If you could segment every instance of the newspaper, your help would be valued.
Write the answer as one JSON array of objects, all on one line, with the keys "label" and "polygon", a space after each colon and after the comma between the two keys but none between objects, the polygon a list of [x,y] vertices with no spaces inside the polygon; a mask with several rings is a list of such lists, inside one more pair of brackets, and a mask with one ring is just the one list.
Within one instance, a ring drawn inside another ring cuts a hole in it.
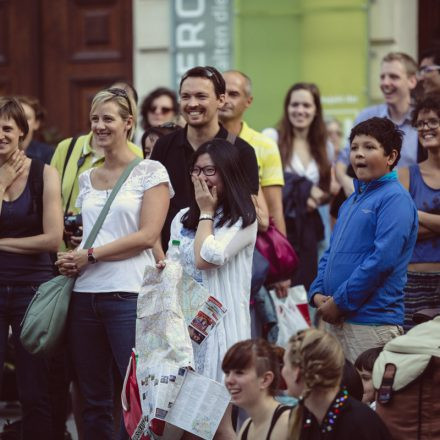
[{"label": "newspaper", "polygon": [[215,298],[210,296],[202,305],[188,327],[190,337],[195,343],[200,344],[206,340],[206,339],[215,327],[224,316],[228,310]]},{"label": "newspaper", "polygon": [[165,420],[170,423],[202,438],[206,440],[212,440],[223,416],[230,401],[230,395],[225,386],[213,380],[188,370],[176,400],[167,415]]}]

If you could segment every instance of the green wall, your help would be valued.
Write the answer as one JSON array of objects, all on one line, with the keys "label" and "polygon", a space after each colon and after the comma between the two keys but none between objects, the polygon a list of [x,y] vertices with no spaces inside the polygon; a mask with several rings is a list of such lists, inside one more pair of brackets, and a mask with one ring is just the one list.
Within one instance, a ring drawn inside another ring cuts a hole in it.
[{"label": "green wall", "polygon": [[264,0],[235,0],[234,7],[235,32],[234,55],[236,68],[245,72],[252,78],[254,89],[254,103],[245,116],[247,121],[256,129],[273,126],[281,116],[284,96],[287,89],[294,83],[300,81],[314,82],[320,87],[325,113],[339,117],[348,128],[357,112],[367,104],[368,88],[367,80],[368,23],[368,0]]}]

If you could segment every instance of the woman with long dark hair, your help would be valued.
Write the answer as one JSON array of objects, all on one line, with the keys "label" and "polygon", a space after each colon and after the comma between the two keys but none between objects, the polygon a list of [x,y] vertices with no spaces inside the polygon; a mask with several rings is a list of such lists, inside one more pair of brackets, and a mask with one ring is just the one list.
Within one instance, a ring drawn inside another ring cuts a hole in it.
[{"label": "woman with long dark hair", "polygon": [[[249,308],[252,258],[257,230],[256,213],[247,181],[239,166],[239,155],[236,148],[224,139],[214,139],[201,145],[194,154],[190,171],[194,187],[190,207],[180,211],[173,220],[171,227],[171,240],[180,240],[180,259],[184,270],[204,286],[227,310],[226,315],[200,345],[193,342],[196,367],[197,372],[222,383],[224,374],[221,369],[221,362],[228,348],[240,340],[250,338],[250,319]],[[234,435],[230,419],[229,407],[217,433],[216,439],[233,439]]]},{"label": "woman with long dark hair", "polygon": [[168,122],[173,122],[178,116],[179,112],[179,108],[176,93],[172,90],[164,87],[160,87],[155,89],[146,96],[142,102],[140,108],[140,113],[142,118],[141,125],[144,130],[146,130],[152,127],[156,127]]},{"label": "woman with long dark hair", "polygon": [[[327,202],[331,176],[331,158],[333,151],[332,145],[327,142],[327,133],[323,116],[319,90],[315,84],[309,83],[297,83],[290,87],[285,96],[283,108],[283,115],[278,125],[278,129],[267,129],[263,132],[272,137],[278,144],[285,173],[286,184],[283,193],[283,198],[286,221],[287,235],[300,257],[300,265],[293,277],[293,285],[302,284],[308,289],[316,274],[318,258],[318,242],[324,238],[323,224],[317,208]],[[329,222],[327,213],[324,221]]]}]

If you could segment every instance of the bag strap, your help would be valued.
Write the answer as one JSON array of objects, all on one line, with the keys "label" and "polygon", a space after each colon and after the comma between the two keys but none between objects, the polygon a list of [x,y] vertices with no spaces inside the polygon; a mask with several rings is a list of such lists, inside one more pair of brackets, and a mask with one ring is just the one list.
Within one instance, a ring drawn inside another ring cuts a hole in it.
[{"label": "bag strap", "polygon": [[61,179],[61,184],[63,181],[64,177],[68,162],[73,151],[75,145],[78,138],[78,136],[73,136],[69,145],[66,155],[64,163],[63,168]]},{"label": "bag strap", "polygon": [[85,243],[84,250],[90,248],[95,240],[98,233],[107,215],[111,205],[114,199],[125,181],[135,166],[139,164],[143,160],[137,157],[127,166],[119,178],[107,200],[98,217]]},{"label": "bag strap", "polygon": [[32,200],[32,212],[37,212],[40,216],[42,215],[43,207],[42,199],[43,195],[43,188],[44,182],[43,178],[44,170],[44,163],[36,159],[32,159],[29,174],[29,186],[31,194]]}]

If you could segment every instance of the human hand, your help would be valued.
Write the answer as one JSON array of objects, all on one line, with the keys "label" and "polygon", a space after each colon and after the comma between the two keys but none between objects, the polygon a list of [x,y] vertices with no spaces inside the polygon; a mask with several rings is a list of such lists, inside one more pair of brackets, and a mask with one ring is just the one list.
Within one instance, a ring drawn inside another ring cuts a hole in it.
[{"label": "human hand", "polygon": [[211,190],[208,187],[206,181],[202,177],[192,175],[192,181],[194,186],[195,196],[196,201],[201,213],[208,213],[214,215],[217,207],[218,202],[217,189],[215,185]]},{"label": "human hand", "polygon": [[327,301],[330,297],[331,296],[327,296],[320,293],[316,293],[313,297],[313,301],[316,307],[318,308]]},{"label": "human hand", "polygon": [[78,247],[80,244],[82,240],[82,234],[83,228],[82,226],[78,226],[78,231],[79,229],[81,231],[81,235],[70,235],[70,242],[74,248]]},{"label": "human hand", "polygon": [[317,186],[313,185],[310,192],[310,196],[318,205],[322,203],[324,199],[325,195],[324,191],[320,188]]},{"label": "human hand", "polygon": [[307,200],[307,211],[310,212],[311,212],[317,209],[318,206],[315,200],[311,197],[310,196]]},{"label": "human hand", "polygon": [[0,168],[0,185],[5,191],[24,170],[25,159],[26,157],[22,150],[16,150],[4,164]]},{"label": "human hand", "polygon": [[58,268],[60,274],[70,277],[73,277],[79,275],[79,271],[76,265],[73,260],[72,251],[67,252],[57,252],[57,260],[55,264]]},{"label": "human hand", "polygon": [[286,298],[288,295],[288,288],[289,288],[291,284],[291,280],[289,279],[287,280],[286,280],[275,283],[273,287],[274,287],[276,295],[279,298]]},{"label": "human hand", "polygon": [[328,299],[319,307],[317,312],[321,315],[324,321],[330,324],[336,325],[341,324],[342,318],[342,314],[335,303],[332,297]]},{"label": "human hand", "polygon": [[158,260],[155,265],[157,269],[161,271],[162,270],[165,268],[166,264],[165,260]]}]

